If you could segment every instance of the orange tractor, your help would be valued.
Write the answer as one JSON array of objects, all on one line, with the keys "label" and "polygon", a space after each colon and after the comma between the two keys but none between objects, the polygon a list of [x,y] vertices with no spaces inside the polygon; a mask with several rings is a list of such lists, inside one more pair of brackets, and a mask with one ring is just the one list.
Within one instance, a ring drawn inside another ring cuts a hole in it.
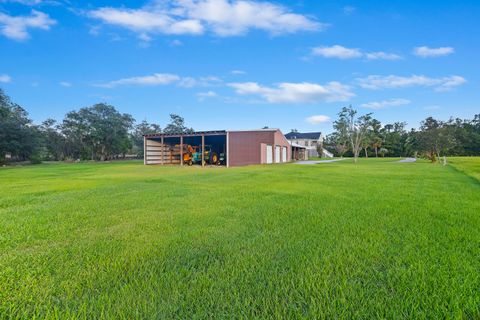
[{"label": "orange tractor", "polygon": [[213,149],[211,145],[205,145],[204,147],[205,149],[203,157],[202,156],[201,146],[195,146],[187,145],[184,151],[183,158],[183,162],[188,165],[192,165],[197,163],[202,164],[202,160],[205,164],[216,165],[220,164],[220,160],[218,155]]}]

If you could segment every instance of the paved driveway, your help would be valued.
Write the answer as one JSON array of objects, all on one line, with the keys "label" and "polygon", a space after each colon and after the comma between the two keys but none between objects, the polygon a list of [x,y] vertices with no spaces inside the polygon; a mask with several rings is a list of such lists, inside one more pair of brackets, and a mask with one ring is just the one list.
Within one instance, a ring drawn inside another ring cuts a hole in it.
[{"label": "paved driveway", "polygon": [[329,163],[341,161],[346,160],[346,158],[342,158],[342,159],[323,160],[319,160],[313,161],[315,160],[299,161],[295,162],[295,164],[306,165],[312,165],[316,164]]}]

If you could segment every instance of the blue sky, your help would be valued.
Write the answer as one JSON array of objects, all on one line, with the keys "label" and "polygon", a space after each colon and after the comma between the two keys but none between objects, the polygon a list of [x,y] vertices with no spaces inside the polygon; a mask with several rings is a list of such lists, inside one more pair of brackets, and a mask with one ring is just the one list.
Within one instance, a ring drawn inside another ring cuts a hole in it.
[{"label": "blue sky", "polygon": [[164,126],[170,113],[177,113],[185,117],[188,125],[198,130],[225,129],[247,129],[267,126],[281,128],[285,133],[293,127],[303,131],[331,131],[331,124],[341,107],[351,104],[362,113],[371,112],[382,122],[406,121],[410,127],[417,127],[420,121],[430,115],[445,120],[450,117],[471,118],[480,111],[480,35],[480,1],[269,1],[217,0],[137,1],[0,0],[0,86],[17,102],[26,108],[36,123],[50,117],[61,120],[66,112],[99,102],[107,102],[140,120],[146,119]]}]

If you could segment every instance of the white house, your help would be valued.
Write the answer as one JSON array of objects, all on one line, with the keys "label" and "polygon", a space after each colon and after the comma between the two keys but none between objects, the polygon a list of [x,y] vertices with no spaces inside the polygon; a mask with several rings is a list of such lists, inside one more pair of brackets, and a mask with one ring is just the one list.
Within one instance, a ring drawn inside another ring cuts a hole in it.
[{"label": "white house", "polygon": [[308,157],[317,157],[321,156],[326,157],[333,157],[333,154],[326,150],[322,148],[322,156],[318,152],[318,146],[322,144],[323,140],[322,132],[313,132],[303,133],[292,131],[284,136],[288,139],[291,144],[295,144],[306,147],[308,151]]}]

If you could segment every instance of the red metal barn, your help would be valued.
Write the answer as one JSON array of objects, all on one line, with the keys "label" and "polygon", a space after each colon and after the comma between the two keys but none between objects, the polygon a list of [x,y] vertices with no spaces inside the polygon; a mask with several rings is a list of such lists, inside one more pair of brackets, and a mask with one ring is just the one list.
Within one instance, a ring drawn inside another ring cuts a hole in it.
[{"label": "red metal barn", "polygon": [[204,154],[204,160],[197,163],[202,165],[211,164],[230,166],[242,166],[254,164],[265,164],[290,162],[292,158],[290,144],[279,129],[261,129],[257,130],[219,131],[207,131],[184,134],[150,134],[144,136],[144,164],[177,164],[181,165],[192,164],[192,160],[199,159]]}]

